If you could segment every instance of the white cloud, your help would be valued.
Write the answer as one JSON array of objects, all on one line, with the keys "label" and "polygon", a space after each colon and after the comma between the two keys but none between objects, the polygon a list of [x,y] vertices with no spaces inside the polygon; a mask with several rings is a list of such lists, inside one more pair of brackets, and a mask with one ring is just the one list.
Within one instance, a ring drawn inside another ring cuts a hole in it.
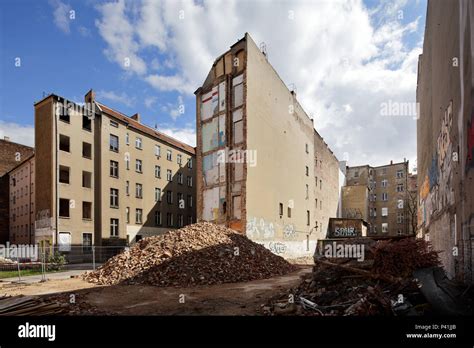
[{"label": "white cloud", "polygon": [[91,35],[91,31],[90,29],[83,26],[79,26],[78,28],[78,32],[79,32],[81,36],[86,37],[90,37]]},{"label": "white cloud", "polygon": [[161,132],[166,134],[191,146],[195,147],[196,145],[196,134],[195,129],[191,128],[182,128],[170,127],[169,127],[157,129]]},{"label": "white cloud", "polygon": [[125,93],[123,92],[119,94],[113,91],[100,90],[96,92],[96,96],[98,100],[106,100],[122,104],[128,107],[131,107],[135,105],[135,98],[129,96]]},{"label": "white cloud", "polygon": [[[378,165],[407,158],[414,158],[416,154],[415,121],[410,117],[380,117],[380,105],[389,100],[400,102],[415,102],[417,58],[421,50],[421,42],[409,49],[405,41],[407,35],[420,31],[419,18],[407,24],[399,19],[408,0],[383,1],[374,9],[368,9],[361,0],[345,1],[304,1],[282,2],[261,1],[253,2],[231,0],[225,1],[144,1],[135,8],[122,0],[100,6],[102,18],[98,23],[99,31],[108,45],[107,54],[125,52],[142,62],[143,68],[133,70],[158,91],[176,91],[181,95],[192,96],[195,89],[202,84],[214,60],[248,31],[257,44],[265,41],[270,62],[287,84],[296,83],[299,101],[308,113],[315,115],[315,127],[341,159],[346,151],[349,155],[350,165],[365,164]],[[153,67],[174,67],[174,73],[147,73],[144,53],[155,52]],[[120,64],[121,59],[111,59]]]},{"label": "white cloud", "polygon": [[69,19],[71,8],[69,5],[64,3],[59,0],[50,0],[49,3],[54,8],[53,15],[55,25],[63,32],[66,34],[70,34],[70,17]]},{"label": "white cloud", "polygon": [[34,129],[33,125],[22,125],[12,122],[6,122],[0,120],[0,139],[4,139],[5,136],[9,137],[10,141],[21,144],[29,146],[34,147]]},{"label": "white cloud", "polygon": [[178,117],[179,117],[185,114],[185,110],[184,99],[181,95],[179,95],[176,103],[167,103],[161,107],[161,111],[168,114],[175,122]]},{"label": "white cloud", "polygon": [[157,99],[157,97],[155,96],[149,96],[144,99],[144,104],[148,109],[152,108],[155,103],[156,103]]}]

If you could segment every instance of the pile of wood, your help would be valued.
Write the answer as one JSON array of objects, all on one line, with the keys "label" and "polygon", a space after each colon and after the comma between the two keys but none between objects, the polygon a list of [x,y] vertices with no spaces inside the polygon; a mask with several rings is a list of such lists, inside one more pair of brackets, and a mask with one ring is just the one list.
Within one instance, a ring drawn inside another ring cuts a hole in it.
[{"label": "pile of wood", "polygon": [[264,247],[250,240],[245,236],[223,226],[204,222],[187,226],[181,229],[168,232],[162,235],[145,238],[128,250],[108,260],[105,264],[95,271],[84,275],[84,279],[90,282],[107,285],[123,283],[128,284],[146,284],[158,286],[188,286],[217,284],[262,279],[285,274],[295,270],[295,267],[280,257],[272,253]]},{"label": "pile of wood", "polygon": [[379,241],[370,245],[371,252],[366,254],[367,258],[361,262],[355,259],[335,258],[315,258],[315,265],[311,274],[305,277],[298,287],[282,294],[272,299],[262,308],[265,315],[294,315],[321,316],[334,316],[355,315],[359,316],[382,315],[419,315],[430,311],[429,305],[419,289],[419,285],[412,275],[414,269],[426,267],[437,266],[439,262],[437,252],[431,251],[429,243],[411,238],[396,241]]},{"label": "pile of wood", "polygon": [[44,300],[38,297],[30,296],[26,296],[4,297],[0,296],[0,316],[32,316],[53,315],[62,313],[65,310],[60,305],[54,302]]}]

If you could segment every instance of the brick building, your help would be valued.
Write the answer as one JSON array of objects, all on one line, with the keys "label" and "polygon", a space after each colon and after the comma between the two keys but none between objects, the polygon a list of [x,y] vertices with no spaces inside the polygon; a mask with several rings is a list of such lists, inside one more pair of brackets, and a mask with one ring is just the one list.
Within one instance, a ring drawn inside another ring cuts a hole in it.
[{"label": "brick building", "polygon": [[249,35],[245,34],[244,38],[231,46],[229,50],[217,58],[202,86],[196,90],[197,136],[197,219],[224,224],[247,235],[251,239],[264,245],[272,251],[285,257],[308,255],[314,253],[317,238],[324,238],[329,218],[337,216],[339,201],[339,167],[338,160],[314,128],[313,120],[307,115],[297,100],[295,91],[290,91],[269,62],[264,50],[260,50]]},{"label": "brick building", "polygon": [[7,136],[5,139],[0,139],[0,243],[5,243],[9,238],[10,228],[9,230],[10,214],[10,181],[8,173],[10,171],[17,166],[30,157],[34,152],[33,148],[24,145],[11,142]]},{"label": "brick building", "polygon": [[142,124],[138,114],[129,117],[95,100],[95,93],[91,90],[85,97],[85,106],[78,105],[56,95],[50,95],[35,104],[36,160],[36,238],[39,243],[58,244],[65,251],[72,245],[88,247],[92,244],[106,246],[124,245],[150,235],[157,234],[195,222],[195,185],[194,148]]}]

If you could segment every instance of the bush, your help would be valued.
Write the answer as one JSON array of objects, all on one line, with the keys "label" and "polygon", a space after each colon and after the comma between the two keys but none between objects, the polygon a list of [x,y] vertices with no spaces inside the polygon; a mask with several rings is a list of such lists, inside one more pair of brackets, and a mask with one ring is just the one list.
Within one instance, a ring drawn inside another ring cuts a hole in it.
[{"label": "bush", "polygon": [[50,271],[56,271],[61,270],[64,265],[66,264],[66,257],[58,252],[53,253],[55,254],[51,254],[48,256],[47,265],[47,270]]}]

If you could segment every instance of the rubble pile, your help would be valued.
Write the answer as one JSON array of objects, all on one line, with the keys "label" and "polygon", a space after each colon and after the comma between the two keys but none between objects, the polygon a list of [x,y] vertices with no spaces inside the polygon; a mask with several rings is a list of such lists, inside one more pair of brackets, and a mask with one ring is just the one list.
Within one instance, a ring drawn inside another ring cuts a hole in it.
[{"label": "rubble pile", "polygon": [[223,226],[205,222],[187,226],[181,229],[168,232],[162,235],[145,238],[128,250],[110,259],[102,266],[96,270],[83,276],[89,282],[106,285],[112,285],[120,283],[133,284],[146,284],[158,286],[182,286],[205,285],[256,280],[289,273],[297,269],[281,257],[274,254],[261,245],[253,242],[243,235]]},{"label": "rubble pile", "polygon": [[5,258],[0,256],[0,265],[7,265],[16,264],[16,261],[15,261],[8,259]]},{"label": "rubble pile", "polygon": [[312,273],[306,276],[297,288],[274,298],[262,308],[264,314],[271,315],[343,316],[348,315],[366,316],[377,315],[420,315],[430,310],[426,300],[419,290],[419,285],[412,275],[413,269],[440,265],[437,253],[430,250],[428,243],[410,238],[400,240],[381,241],[369,243],[370,253],[366,253],[365,261],[359,261],[355,259],[316,257]]}]

